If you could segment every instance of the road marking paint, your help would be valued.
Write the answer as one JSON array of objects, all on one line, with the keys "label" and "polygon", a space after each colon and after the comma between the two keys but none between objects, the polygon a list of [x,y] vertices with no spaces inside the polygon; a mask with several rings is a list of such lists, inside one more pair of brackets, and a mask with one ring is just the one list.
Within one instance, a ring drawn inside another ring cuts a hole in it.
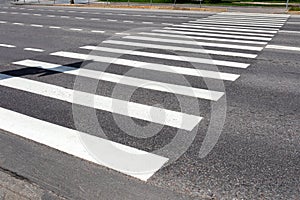
[{"label": "road marking paint", "polygon": [[110,19],[107,19],[107,21],[115,22],[119,20]]},{"label": "road marking paint", "polygon": [[159,36],[165,37],[182,38],[192,39],[205,40],[211,41],[228,42],[237,43],[254,44],[258,44],[263,45],[267,44],[267,42],[243,40],[228,39],[224,39],[211,37],[204,37],[192,36],[178,35],[162,34],[154,33],[142,32],[138,34],[142,35]]},{"label": "road marking paint", "polygon": [[90,18],[90,20],[97,21],[101,19],[98,18]]},{"label": "road marking paint", "polygon": [[29,51],[42,52],[46,51],[45,50],[36,48],[24,48],[24,50]]},{"label": "road marking paint", "polygon": [[8,22],[4,21],[0,21],[0,24],[6,24]]},{"label": "road marking paint", "polygon": [[[169,159],[155,154],[150,153],[131,147],[105,139],[54,124],[34,118],[9,110],[0,107],[0,129],[7,131],[13,134],[36,142],[58,150],[60,151],[105,167],[111,168],[127,175],[146,181],[169,160]],[[88,151],[82,140],[92,142],[97,149],[97,154],[93,155]],[[119,164],[110,164],[117,162]]]},{"label": "road marking paint", "polygon": [[260,51],[264,48],[262,47],[251,46],[237,45],[230,44],[216,43],[211,43],[195,41],[183,40],[164,39],[162,38],[145,37],[139,36],[126,36],[123,38],[127,39],[140,40],[146,41],[161,42],[171,43],[182,44],[194,45],[198,46],[217,47],[234,49],[238,49],[256,51]]},{"label": "road marking paint", "polygon": [[162,23],[160,24],[167,25],[175,25],[172,23]]},{"label": "road marking paint", "polygon": [[1,44],[0,42],[0,47],[13,48],[17,47],[16,46],[7,44]]},{"label": "road marking paint", "polygon": [[291,24],[300,25],[300,22],[287,22],[287,24]]},{"label": "road marking paint", "polygon": [[59,16],[62,18],[71,18],[68,16]]},{"label": "road marking paint", "polygon": [[43,25],[34,24],[30,24],[30,26],[35,27],[43,27]]},{"label": "road marking paint", "polygon": [[41,14],[32,14],[35,16],[41,16]]},{"label": "road marking paint", "polygon": [[54,15],[47,15],[47,17],[57,17]]},{"label": "road marking paint", "polygon": [[153,24],[153,22],[141,22],[144,24]]},{"label": "road marking paint", "polygon": [[81,12],[79,13],[85,14],[89,13],[87,12]]},{"label": "road marking paint", "polygon": [[75,19],[79,19],[82,20],[86,18],[81,17],[75,17]]},{"label": "road marking paint", "polygon": [[214,15],[216,16],[210,16],[207,18],[205,19],[212,20],[225,20],[235,22],[235,21],[246,22],[250,22],[256,23],[254,22],[261,23],[274,23],[278,22],[281,23],[286,21],[287,19],[269,19],[259,17],[259,18],[238,17],[222,16],[218,16]]},{"label": "road marking paint", "polygon": [[[199,123],[202,117],[187,114],[180,112],[165,109],[146,105],[112,98],[104,96],[87,93],[86,92],[76,91],[62,87],[45,83],[23,78],[0,74],[0,85],[20,90],[63,101],[93,108],[139,119],[146,121],[169,126],[190,131]],[[166,116],[165,117],[164,121],[160,120],[162,115]],[[94,102],[89,101],[89,99],[93,99]],[[117,108],[127,108],[125,109],[115,109]]]},{"label": "road marking paint", "polygon": [[[164,92],[171,93],[198,98],[202,98],[207,99],[207,97],[212,96],[216,97],[225,95],[223,93],[204,89],[189,87],[181,85],[170,84],[168,83],[148,80],[120,75],[104,72],[86,69],[80,69],[72,67],[49,63],[36,61],[32,60],[24,60],[22,61],[12,63],[15,64],[28,67],[35,67],[73,75],[86,77],[94,79],[107,81],[110,82],[133,86],[141,88],[149,89]],[[213,98],[209,98],[210,101]]]},{"label": "road marking paint", "polygon": [[[195,25],[195,24],[204,26],[205,25],[215,26],[230,27],[235,27],[239,28],[241,26],[249,28],[257,29],[270,30],[277,30],[283,25],[281,24],[272,25],[268,24],[248,23],[249,22],[244,23],[236,22],[228,21],[230,22],[214,21],[210,21],[204,20],[206,21],[190,21],[189,24],[191,24]],[[184,24],[186,24],[185,22]]]},{"label": "road marking paint", "polygon": [[15,14],[13,15],[18,14],[20,13],[17,12],[10,12],[10,14]]},{"label": "road marking paint", "polygon": [[224,31],[215,30],[199,29],[183,28],[170,27],[166,27],[163,29],[173,30],[177,30],[181,31],[180,30],[196,32],[215,33],[229,34],[238,35],[255,36],[272,37],[275,35],[273,34],[266,34],[254,33],[240,32]]},{"label": "road marking paint", "polygon": [[225,15],[237,16],[241,16],[245,17],[243,16],[256,17],[265,17],[276,18],[280,18],[285,19],[283,18],[287,18],[291,15],[281,14],[269,14],[253,13],[243,13],[227,12],[223,12],[221,13],[217,13],[217,15],[222,15],[227,16]]},{"label": "road marking paint", "polygon": [[209,23],[207,24],[214,23],[219,23],[230,24],[251,25],[257,25],[274,26],[282,26],[285,22],[286,21],[274,22],[271,21],[269,22],[254,21],[248,20],[249,21],[243,20],[233,20],[219,19],[215,19],[209,18],[211,19],[205,19],[193,21],[191,21],[189,22],[196,23]]},{"label": "road marking paint", "polygon": [[76,58],[75,55],[80,57],[76,57],[78,58],[85,59],[92,59],[93,61],[100,62],[117,64],[123,66],[127,66],[136,68],[145,69],[156,71],[166,72],[171,73],[187,75],[199,77],[204,77],[216,79],[228,80],[232,81],[237,79],[238,77],[234,74],[216,72],[205,70],[196,69],[173,66],[162,64],[158,64],[138,61],[134,61],[126,59],[117,59],[109,57],[98,56],[83,54],[79,54],[68,52],[56,52],[51,55],[63,57]]},{"label": "road marking paint", "polygon": [[134,21],[123,20],[125,21],[122,22],[127,23],[134,23]]},{"label": "road marking paint", "polygon": [[250,65],[248,64],[243,63],[228,61],[218,60],[212,59],[198,58],[194,57],[182,56],[163,54],[146,52],[138,51],[127,50],[112,48],[103,47],[91,46],[85,46],[80,48],[101,51],[102,51],[114,53],[127,54],[141,56],[156,58],[180,61],[192,62],[196,63],[209,64],[225,66],[229,67],[240,68],[246,68]]},{"label": "road marking paint", "polygon": [[29,13],[21,13],[21,15],[29,15]]},{"label": "road marking paint", "polygon": [[15,25],[19,25],[23,26],[25,24],[23,23],[11,23]]},{"label": "road marking paint", "polygon": [[77,31],[82,31],[84,29],[75,28],[71,28],[68,30]]},{"label": "road marking paint", "polygon": [[279,30],[280,33],[287,33],[296,34],[300,34],[300,31],[293,31],[283,30]]},{"label": "road marking paint", "polygon": [[1,11],[0,13],[3,14],[8,13],[5,11]]},{"label": "road marking paint", "polygon": [[243,28],[242,27],[236,28],[217,27],[207,26],[203,26],[197,25],[199,26],[187,25],[181,24],[179,25],[172,25],[175,27],[183,27],[199,29],[204,29],[221,30],[233,31],[244,32],[261,33],[272,33],[274,34],[278,32],[276,31],[262,30],[258,30]]},{"label": "road marking paint", "polygon": [[279,45],[267,45],[266,48],[269,49],[286,50],[289,51],[300,51],[300,47],[283,46]]},{"label": "road marking paint", "polygon": [[93,33],[105,33],[105,31],[95,30],[90,31]]},{"label": "road marking paint", "polygon": [[74,13],[76,11],[67,11],[70,13]]},{"label": "road marking paint", "polygon": [[175,31],[169,30],[163,30],[159,29],[157,30],[152,30],[153,32],[170,33],[174,34],[191,35],[208,36],[219,37],[228,38],[243,39],[256,40],[265,41],[269,41],[273,39],[271,38],[260,37],[248,36],[233,35],[223,34],[205,33],[199,32],[180,31],[173,30]]},{"label": "road marking paint", "polygon": [[61,27],[55,26],[49,26],[50,29],[61,29]]},{"label": "road marking paint", "polygon": [[238,57],[253,58],[257,57],[257,54],[251,54],[234,52],[224,51],[211,50],[195,48],[182,47],[165,45],[161,45],[144,43],[130,42],[125,41],[109,40],[105,40],[107,41],[103,41],[103,43],[113,44],[122,45],[139,47],[144,48],[148,48],[161,49],[173,51],[180,51],[197,53],[204,54],[209,54],[222,55]]}]

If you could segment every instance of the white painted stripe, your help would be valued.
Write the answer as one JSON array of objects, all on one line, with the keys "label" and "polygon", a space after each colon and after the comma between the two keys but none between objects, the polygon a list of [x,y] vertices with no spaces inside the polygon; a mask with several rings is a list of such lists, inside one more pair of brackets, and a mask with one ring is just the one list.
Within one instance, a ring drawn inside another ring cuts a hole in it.
[{"label": "white painted stripe", "polygon": [[118,20],[108,19],[107,20],[107,21],[116,22]]},{"label": "white painted stripe", "polygon": [[96,33],[105,33],[105,31],[96,30],[92,30],[91,32]]},{"label": "white painted stripe", "polygon": [[207,25],[226,25],[226,26],[234,24],[236,26],[230,26],[232,27],[236,27],[238,28],[240,26],[247,26],[249,28],[265,29],[274,30],[274,28],[278,28],[276,30],[284,24],[275,24],[277,25],[271,24],[253,23],[245,22],[245,23],[229,21],[225,21],[209,20],[204,20],[202,21],[190,21],[189,23],[193,24],[204,25],[206,24]]},{"label": "white painted stripe", "polygon": [[244,22],[253,22],[253,23],[257,22],[260,23],[258,22],[265,23],[282,23],[286,21],[288,19],[269,19],[258,17],[260,18],[247,18],[243,17],[229,16],[218,16],[214,15],[216,16],[210,16],[207,18],[206,19],[224,20],[233,21],[233,22],[237,21]]},{"label": "white painted stripe", "polygon": [[134,61],[134,62],[130,60],[122,59],[109,58],[100,56],[93,56],[85,54],[72,53],[68,52],[58,52],[50,54],[52,55],[65,57],[82,59],[84,60],[88,59],[90,60],[91,59],[98,62],[105,62],[117,64],[122,66],[126,66],[138,68],[151,70],[165,72],[180,74],[200,77],[204,77],[216,79],[230,80],[232,81],[236,80],[238,75],[226,73],[216,72],[205,70],[196,69],[173,66],[161,64],[157,64],[138,61]]},{"label": "white painted stripe", "polygon": [[128,50],[112,48],[92,46],[85,46],[80,48],[84,49],[102,51],[114,53],[126,54],[133,55],[149,57],[155,58],[172,60],[181,61],[191,62],[195,63],[210,64],[225,66],[229,67],[240,68],[245,68],[249,66],[249,64],[228,61],[209,59],[192,57],[184,56],[173,55],[154,53]]},{"label": "white painted stripe", "polygon": [[123,84],[141,88],[149,89],[163,92],[172,93],[187,96],[198,98],[202,98],[210,100],[219,96],[223,96],[225,94],[222,92],[218,92],[209,90],[190,87],[180,85],[176,85],[162,82],[148,80],[137,78],[120,75],[104,72],[86,69],[80,69],[67,66],[63,66],[56,64],[49,63],[36,61],[32,60],[25,60],[21,61],[15,62],[13,64],[21,65],[28,67],[36,67],[63,73],[70,74],[77,76],[81,76],[110,82]]},{"label": "white painted stripe", "polygon": [[173,23],[162,23],[160,24],[167,25],[173,25]]},{"label": "white painted stripe", "polygon": [[45,50],[36,48],[24,48],[24,50],[29,51],[42,52],[46,51]]},{"label": "white painted stripe", "polygon": [[153,22],[141,22],[144,24],[153,24]]},{"label": "white painted stripe", "polygon": [[71,18],[68,16],[59,16],[62,18]]},{"label": "white painted stripe", "polygon": [[194,23],[188,22],[190,23],[181,23],[184,25],[198,26],[205,27],[216,27],[227,28],[235,28],[239,30],[242,29],[242,30],[247,29],[251,29],[253,31],[259,30],[264,32],[265,30],[270,31],[278,31],[278,28],[271,28],[259,27],[255,27],[246,25],[242,25],[236,26],[237,24],[232,25],[234,23],[231,23],[231,25],[222,24],[218,24],[217,22],[209,23],[211,24],[199,23]]},{"label": "white painted stripe", "polygon": [[13,48],[17,47],[16,46],[7,44],[0,44],[0,47]]},{"label": "white painted stripe", "polygon": [[[65,88],[58,86],[36,81],[23,78],[0,74],[0,85],[40,95],[47,97],[81,105],[105,111],[110,112],[143,120],[173,127],[190,131],[200,122],[202,118],[198,116],[191,115],[179,112],[160,108],[127,101],[112,98],[88,93]],[[164,121],[160,120],[162,115],[166,116],[165,117]],[[125,109],[115,109],[117,108],[127,108]]]},{"label": "white painted stripe", "polygon": [[238,28],[231,28],[219,27],[203,26],[197,25],[199,26],[187,25],[182,24],[180,25],[174,25],[172,26],[179,27],[195,28],[198,29],[205,29],[220,30],[224,30],[233,31],[244,32],[261,33],[277,33],[277,31],[261,30],[257,30],[245,28],[240,27]]},{"label": "white painted stripe", "polygon": [[21,15],[29,15],[29,13],[21,13]]},{"label": "white painted stripe", "polygon": [[49,28],[54,29],[61,29],[61,27],[55,26],[49,26]]},{"label": "white painted stripe", "polygon": [[191,35],[207,36],[218,37],[229,38],[242,39],[255,40],[266,41],[270,41],[272,38],[259,37],[249,36],[231,35],[225,34],[216,34],[210,33],[194,32],[184,31],[180,31],[164,30],[159,29],[155,30],[151,30],[154,32],[169,33],[174,34]]},{"label": "white painted stripe", "polygon": [[32,14],[35,16],[41,16],[41,14]]},{"label": "white painted stripe", "polygon": [[8,12],[5,11],[1,11],[0,14],[4,14]]},{"label": "white painted stripe", "polygon": [[103,43],[115,44],[120,45],[132,46],[144,48],[148,48],[161,49],[173,51],[180,51],[197,53],[204,54],[210,54],[221,55],[238,57],[253,58],[254,58],[258,55],[256,54],[251,54],[234,52],[226,51],[209,50],[205,49],[183,47],[175,46],[164,45],[152,44],[145,43],[129,42],[125,41],[109,40],[105,40],[107,41],[103,41]]},{"label": "white painted stripe", "polygon": [[[58,150],[60,151],[91,162],[100,165],[107,167],[136,178],[145,181],[148,179],[168,161],[168,159],[164,157],[143,151],[127,146],[81,132],[44,121],[15,112],[0,107],[0,129],[7,131],[13,134],[36,142]],[[84,144],[84,141],[93,141],[94,146],[98,148],[96,154],[92,155]],[[145,169],[151,169],[147,173]],[[119,164],[113,164],[117,162]]]},{"label": "white painted stripe", "polygon": [[230,34],[235,35],[256,36],[268,37],[272,37],[275,35],[273,34],[264,34],[254,33],[240,32],[224,31],[213,30],[201,29],[182,28],[170,27],[166,27],[163,29],[174,30],[178,30],[191,31],[196,32],[215,33]]},{"label": "white painted stripe", "polygon": [[287,18],[291,15],[279,14],[270,14],[254,13],[246,13],[230,12],[225,12],[221,13],[217,13],[217,15],[227,15],[240,16],[244,16],[259,17],[263,17],[278,18]]},{"label": "white painted stripe", "polygon": [[24,23],[12,23],[15,25],[22,25],[23,27]]},{"label": "white painted stripe", "polygon": [[295,51],[300,51],[300,47],[283,46],[279,45],[267,45],[266,48],[269,49],[276,49],[280,50]]},{"label": "white painted stripe", "polygon": [[123,20],[125,21],[122,22],[127,23],[134,23],[134,21]]},{"label": "white painted stripe", "polygon": [[287,19],[281,20],[268,20],[268,21],[260,19],[252,20],[254,19],[242,18],[234,18],[218,17],[211,17],[207,18],[194,20],[198,22],[207,21],[213,21],[220,22],[224,21],[224,22],[241,23],[259,24],[267,24],[272,25],[283,24],[286,20]]},{"label": "white painted stripe", "polygon": [[90,18],[90,20],[95,21],[99,21],[101,19],[97,18]]},{"label": "white painted stripe", "polygon": [[35,27],[43,27],[43,25],[34,24],[30,24],[30,26]]},{"label": "white painted stripe", "polygon": [[142,35],[159,36],[165,37],[180,38],[194,39],[203,40],[213,41],[224,42],[240,43],[251,44],[258,44],[263,45],[267,44],[267,42],[243,40],[228,39],[224,39],[211,37],[205,37],[189,36],[165,34],[151,33],[146,32],[142,32],[138,34]]},{"label": "white painted stripe", "polygon": [[4,21],[0,21],[0,24],[6,24],[8,22]]},{"label": "white painted stripe", "polygon": [[81,17],[75,17],[75,19],[79,19],[82,20],[86,18]]},{"label": "white painted stripe", "polygon": [[68,30],[77,31],[82,31],[84,29],[75,28],[71,28]]},{"label": "white painted stripe", "polygon": [[296,34],[300,34],[300,31],[293,31],[283,30],[279,30],[280,33],[285,33]]},{"label": "white painted stripe", "polygon": [[47,17],[55,17],[55,15],[47,15]]},{"label": "white painted stripe", "polygon": [[198,46],[217,47],[235,49],[249,50],[256,51],[260,51],[264,48],[260,47],[252,46],[236,45],[230,44],[214,43],[200,42],[185,40],[176,40],[170,39],[156,38],[150,37],[132,36],[125,36],[124,38],[128,39],[141,40],[148,41],[161,42],[172,43],[181,44],[185,44],[197,46]]}]

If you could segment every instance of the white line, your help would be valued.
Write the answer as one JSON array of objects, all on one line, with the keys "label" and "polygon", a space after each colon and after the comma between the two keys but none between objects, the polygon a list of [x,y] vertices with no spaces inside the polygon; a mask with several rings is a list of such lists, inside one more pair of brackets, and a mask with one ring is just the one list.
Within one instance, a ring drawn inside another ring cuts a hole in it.
[{"label": "white line", "polygon": [[21,15],[29,15],[29,13],[21,13]]},{"label": "white line", "polygon": [[180,38],[194,39],[203,40],[213,41],[226,42],[238,43],[253,44],[258,44],[263,45],[267,44],[267,42],[243,40],[228,39],[224,39],[211,37],[205,37],[189,36],[165,34],[151,33],[146,32],[142,32],[138,34],[142,35],[159,36],[165,37]]},{"label": "white line", "polygon": [[79,19],[82,20],[86,18],[81,17],[75,17],[75,19]]},{"label": "white line", "polygon": [[217,47],[235,49],[249,50],[256,51],[260,51],[264,48],[262,47],[249,46],[239,45],[228,44],[214,43],[200,42],[185,40],[176,40],[170,39],[156,38],[150,37],[132,36],[126,36],[123,38],[128,39],[141,40],[145,41],[164,42],[168,43],[185,44],[198,46]]},{"label": "white line", "polygon": [[30,24],[30,26],[35,27],[43,27],[43,25],[34,24]]},{"label": "white line", "polygon": [[261,18],[263,17],[252,18],[254,17],[248,18],[249,17],[244,18],[246,17],[229,16],[219,16],[213,15],[215,16],[210,16],[207,18],[206,19],[224,20],[228,20],[229,22],[229,20],[234,22],[235,21],[241,21],[258,22],[266,22],[264,23],[273,22],[284,22],[288,19],[281,19],[283,18],[278,19],[274,18],[270,19],[266,19],[265,17]]},{"label": "white line", "polygon": [[227,18],[221,17],[223,18],[211,18],[199,19],[195,21],[200,22],[204,21],[211,22],[223,22],[240,23],[258,24],[264,24],[273,25],[284,24],[286,22],[286,18],[285,20],[272,20],[268,21],[262,20],[242,19],[236,18]]},{"label": "white line", "polygon": [[55,26],[49,26],[49,28],[54,29],[61,29],[61,27]]},{"label": "white line", "polygon": [[108,19],[107,20],[107,21],[116,22],[118,20]]},{"label": "white line", "polygon": [[16,46],[7,44],[0,44],[0,47],[13,48],[17,47]]},{"label": "white line", "polygon": [[123,20],[125,21],[122,22],[127,23],[134,23],[134,21]]},{"label": "white line", "polygon": [[62,18],[71,18],[68,16],[59,16]]},{"label": "white line", "polygon": [[269,14],[253,13],[240,13],[236,12],[238,13],[232,12],[225,12],[221,13],[217,13],[217,15],[225,15],[240,16],[258,17],[263,17],[278,18],[284,19],[289,17],[291,15],[279,14]]},{"label": "white line", "polygon": [[153,22],[141,22],[144,24],[153,24]]},{"label": "white line", "polygon": [[127,50],[112,48],[103,47],[91,46],[85,46],[80,48],[86,49],[109,52],[113,53],[128,54],[132,55],[150,57],[155,58],[172,60],[181,61],[191,62],[195,63],[210,64],[224,66],[238,68],[246,68],[250,65],[248,64],[228,61],[209,59],[192,57],[163,54],[146,52],[138,51]]},{"label": "white line", "polygon": [[[150,63],[138,61],[134,61],[125,59],[118,59],[106,57],[90,55],[90,56],[86,54],[79,54],[68,52],[57,52],[52,54],[50,55],[52,55],[64,57],[75,58],[80,58],[86,60],[86,59],[91,60],[98,62],[103,62],[117,64],[123,66],[127,66],[131,67],[151,70],[165,72],[180,74],[201,77],[205,77],[217,79],[231,80],[233,81],[237,79],[237,75],[233,74],[225,73],[214,72],[206,70],[202,70],[198,69],[188,68],[173,66],[161,64]],[[77,56],[79,57],[74,57]]]},{"label": "white line", "polygon": [[188,96],[198,98],[202,98],[206,99],[210,96],[210,99],[220,97],[225,94],[222,92],[218,92],[205,89],[196,88],[179,85],[172,84],[161,82],[148,80],[137,78],[120,75],[104,72],[86,69],[80,69],[67,66],[63,66],[56,64],[42,62],[31,60],[22,60],[24,61],[14,62],[14,64],[20,65],[28,67],[34,67],[41,68],[58,72],[75,75],[76,76],[80,76],[116,83],[142,88],[176,94]]},{"label": "white line", "polygon": [[[0,107],[0,129],[10,132],[15,135],[31,140],[74,156],[115,170],[133,177],[135,177],[141,180],[146,181],[169,160],[167,158],[140,150],[114,142],[71,129],[67,128],[31,117],[15,112]],[[87,143],[92,144],[97,148],[97,152],[92,152],[97,154],[92,155],[84,144],[84,141],[90,141]],[[143,173],[146,169],[152,169],[147,172]],[[119,164],[110,164],[117,162]]]},{"label": "white line", "polygon": [[300,31],[293,31],[283,30],[279,30],[280,33],[285,33],[296,34],[300,34]]},{"label": "white line", "polygon": [[105,31],[95,30],[90,31],[93,33],[105,33]]},{"label": "white line", "polygon": [[283,46],[279,45],[267,45],[266,48],[269,49],[276,49],[280,50],[295,51],[300,51],[300,47]]},{"label": "white line", "polygon": [[24,50],[29,51],[42,52],[44,52],[46,50],[34,48],[24,48]]},{"label": "white line", "polygon": [[55,15],[47,15],[47,17],[55,17]]},{"label": "white line", "polygon": [[97,18],[90,18],[90,20],[95,21],[99,21],[101,19]]},{"label": "white line", "polygon": [[160,24],[167,25],[175,25],[172,23],[162,23]]},{"label": "white line", "polygon": [[175,46],[164,45],[150,44],[145,43],[129,42],[125,41],[109,40],[105,40],[107,41],[103,41],[103,43],[116,44],[120,45],[133,46],[144,48],[148,48],[163,49],[173,51],[180,51],[197,53],[204,54],[210,54],[221,55],[238,57],[253,58],[257,57],[257,54],[251,54],[234,52],[224,51],[210,50],[204,49],[183,47]]},{"label": "white line", "polygon": [[[23,78],[0,74],[0,85],[20,90],[63,101],[93,108],[139,119],[143,120],[173,127],[190,131],[199,123],[202,118],[198,116],[191,115],[179,112],[146,105],[141,104],[103,96],[88,93],[79,91],[76,91],[62,87],[45,83]],[[164,121],[160,120],[162,115],[166,116],[165,117]],[[127,108],[125,109],[115,109],[117,108]]]},{"label": "white line", "polygon": [[41,14],[32,14],[35,16],[41,16]]},{"label": "white line", "polygon": [[82,31],[84,29],[75,28],[71,28],[68,30],[77,31]]},{"label": "white line", "polygon": [[23,23],[11,23],[15,25],[19,25],[23,26],[25,24]]},{"label": "white line", "polygon": [[154,32],[169,33],[174,34],[191,35],[208,36],[220,37],[227,38],[244,39],[257,40],[266,41],[270,41],[272,38],[259,37],[249,36],[232,35],[224,34],[205,33],[199,32],[180,31],[165,30],[157,29],[159,30],[151,30]]},{"label": "white line", "polygon": [[[235,27],[241,26],[245,26],[245,25],[250,28],[255,27],[262,29],[272,29],[281,27],[284,24],[275,24],[277,25],[271,24],[252,23],[248,22],[242,23],[241,22],[225,21],[206,20],[204,21],[191,21],[188,23],[203,25],[203,24],[216,25],[216,24],[221,25],[235,25]],[[273,28],[268,28],[270,27],[272,27]],[[267,28],[265,28],[266,26]]]},{"label": "white line", "polygon": [[293,24],[300,25],[300,22],[287,22],[287,24]]},{"label": "white line", "polygon": [[200,32],[217,33],[229,34],[238,35],[255,36],[272,37],[275,35],[273,34],[264,34],[254,33],[240,32],[224,31],[213,30],[201,29],[182,28],[170,27],[166,27],[163,29],[174,30],[182,30],[187,31]]},{"label": "white line", "polygon": [[0,14],[4,14],[8,12],[5,11],[1,11]]},{"label": "white line", "polygon": [[261,33],[277,33],[277,31],[258,30],[249,29],[245,28],[233,28],[217,27],[202,26],[198,25],[200,26],[186,25],[174,25],[172,26],[179,27],[183,27],[199,29],[206,29],[221,30],[236,31],[240,32],[244,32]]},{"label": "white line", "polygon": [[6,24],[8,22],[4,21],[0,21],[0,24]]}]

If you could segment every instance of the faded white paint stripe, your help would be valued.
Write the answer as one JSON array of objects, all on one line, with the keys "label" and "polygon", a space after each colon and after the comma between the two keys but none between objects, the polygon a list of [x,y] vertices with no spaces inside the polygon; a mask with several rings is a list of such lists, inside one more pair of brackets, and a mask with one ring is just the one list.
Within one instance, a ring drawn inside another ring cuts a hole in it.
[{"label": "faded white paint stripe", "polygon": [[213,43],[201,42],[197,41],[183,40],[178,40],[168,39],[148,37],[136,36],[126,36],[123,38],[137,40],[149,41],[160,42],[171,43],[182,44],[198,46],[217,47],[235,49],[249,50],[256,51],[260,51],[264,48],[260,47],[253,46],[235,45],[231,44]]},{"label": "faded white paint stripe", "polygon": [[193,57],[183,56],[165,54],[153,53],[149,52],[137,51],[128,50],[113,48],[102,47],[92,46],[85,46],[80,48],[86,49],[101,51],[114,53],[127,54],[139,56],[142,56],[155,58],[172,60],[181,61],[191,62],[196,63],[209,64],[225,66],[229,67],[240,68],[245,68],[249,66],[249,64],[236,62],[227,61],[211,59]]},{"label": "faded white paint stripe", "polygon": [[[63,66],[56,64],[49,63],[36,61],[32,60],[24,60],[22,61],[14,62],[14,64],[20,65],[28,67],[35,67],[74,75],[87,77],[99,80],[102,80],[110,82],[123,84],[141,88],[149,89],[164,92],[170,92],[181,95],[212,100],[212,98],[216,98],[213,100],[218,100],[217,98],[223,95],[225,93],[213,91],[205,89],[194,88],[180,85],[169,84],[167,83],[136,78],[120,75],[104,72],[86,69],[80,69],[67,66]],[[169,88],[170,90],[165,89]]]},{"label": "faded white paint stripe", "polygon": [[17,47],[16,46],[7,44],[1,44],[0,42],[0,47],[13,48]]},{"label": "faded white paint stripe", "polygon": [[[155,123],[169,126],[190,131],[199,123],[202,118],[198,116],[191,115],[175,111],[160,108],[127,101],[112,98],[69,89],[62,87],[45,83],[27,79],[23,78],[0,74],[0,85],[28,92],[63,101],[93,108],[139,119]],[[160,116],[166,116],[163,121]],[[127,108],[125,109],[115,109],[117,108]]]},{"label": "faded white paint stripe", "polygon": [[207,54],[221,55],[237,57],[254,58],[257,57],[257,54],[251,54],[234,52],[226,51],[208,50],[206,49],[192,48],[166,45],[153,44],[145,43],[132,42],[124,41],[110,40],[106,40],[102,42],[104,43],[113,44],[122,45],[139,47],[144,48],[165,49],[163,50],[177,51],[192,52],[194,53]]},{"label": "faded white paint stripe", "polygon": [[[231,35],[225,34],[204,33],[200,32],[181,31],[171,30],[164,30],[158,29],[156,30],[152,30],[153,32],[170,33],[175,34],[190,35],[208,36],[226,38],[242,39],[249,40],[255,40],[266,41],[270,41],[272,38],[259,37],[249,36]],[[172,34],[168,34],[170,35]]]},{"label": "faded white paint stripe", "polygon": [[266,48],[269,49],[286,50],[289,51],[300,51],[300,47],[285,46],[277,45],[267,45]]},{"label": "faded white paint stripe", "polygon": [[[130,176],[146,181],[169,160],[167,158],[150,153],[131,147],[104,139],[71,129],[44,121],[22,114],[9,110],[0,107],[0,129],[7,131],[11,133],[58,150],[68,154],[115,170]],[[85,141],[97,147],[97,152],[89,152],[84,142]],[[153,169],[146,172],[144,169]],[[117,162],[119,164],[113,164]]]},{"label": "faded white paint stripe", "polygon": [[[278,28],[282,26],[282,24],[275,24],[257,23],[251,23],[245,22],[245,23],[229,21],[211,20],[206,20],[204,21],[190,21],[189,24],[207,25],[214,26],[226,25],[226,27],[237,27],[241,26],[245,27],[246,26],[249,28],[257,29],[274,30],[278,30]],[[234,26],[230,26],[230,25],[234,24]],[[275,27],[276,29],[274,29]]]},{"label": "faded white paint stripe", "polygon": [[237,43],[250,44],[257,44],[264,45],[268,43],[266,42],[256,41],[244,40],[228,39],[224,39],[211,37],[207,37],[189,36],[183,35],[165,34],[151,33],[145,32],[141,32],[140,35],[158,36],[164,37],[179,38],[193,39],[202,40],[212,41],[225,42]]},{"label": "faded white paint stripe", "polygon": [[178,25],[172,25],[175,27],[183,27],[199,29],[206,29],[219,30],[223,30],[234,31],[252,33],[250,32],[255,33],[272,33],[274,34],[278,32],[273,30],[272,31],[270,30],[257,30],[246,28],[238,27],[240,28],[234,28],[218,27],[207,26],[195,25],[189,25],[182,24]]},{"label": "faded white paint stripe", "polygon": [[29,51],[42,52],[46,51],[45,50],[36,48],[24,48],[24,50]]},{"label": "faded white paint stripe", "polygon": [[235,35],[256,36],[268,37],[272,37],[275,35],[273,34],[266,34],[254,33],[240,32],[224,31],[214,30],[200,29],[184,28],[169,27],[165,27],[164,29],[179,30],[189,31],[200,32],[211,33],[215,33],[230,34]]}]

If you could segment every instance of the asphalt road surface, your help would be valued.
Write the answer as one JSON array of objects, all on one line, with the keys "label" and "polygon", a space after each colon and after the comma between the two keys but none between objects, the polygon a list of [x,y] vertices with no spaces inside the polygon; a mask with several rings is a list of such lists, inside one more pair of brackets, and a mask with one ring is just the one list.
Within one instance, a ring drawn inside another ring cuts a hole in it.
[{"label": "asphalt road surface", "polygon": [[173,199],[300,199],[300,102],[300,17],[283,14],[185,12],[112,9],[89,9],[85,8],[13,6],[2,4],[0,8],[0,150],[0,171],[12,174],[62,198],[71,199]]}]

